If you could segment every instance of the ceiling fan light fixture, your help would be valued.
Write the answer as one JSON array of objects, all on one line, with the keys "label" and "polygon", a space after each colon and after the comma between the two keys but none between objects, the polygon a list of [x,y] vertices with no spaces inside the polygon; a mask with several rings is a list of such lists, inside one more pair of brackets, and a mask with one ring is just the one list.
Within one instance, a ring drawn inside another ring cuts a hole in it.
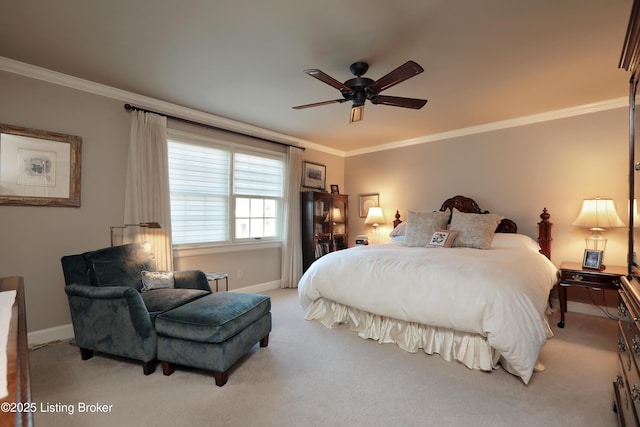
[{"label": "ceiling fan light fixture", "polygon": [[349,123],[353,123],[359,121],[363,119],[364,111],[364,105],[358,105],[354,104],[351,110]]},{"label": "ceiling fan light fixture", "polygon": [[350,123],[363,120],[364,104],[368,100],[375,104],[414,109],[420,109],[426,104],[427,100],[422,99],[380,95],[381,92],[424,71],[422,67],[413,61],[408,61],[375,81],[362,75],[368,70],[368,64],[364,62],[357,62],[351,65],[350,70],[356,77],[342,83],[318,69],[306,69],[305,73],[340,91],[343,98],[291,107],[295,109],[302,109],[335,103],[340,103],[349,101],[353,102],[350,117]]}]

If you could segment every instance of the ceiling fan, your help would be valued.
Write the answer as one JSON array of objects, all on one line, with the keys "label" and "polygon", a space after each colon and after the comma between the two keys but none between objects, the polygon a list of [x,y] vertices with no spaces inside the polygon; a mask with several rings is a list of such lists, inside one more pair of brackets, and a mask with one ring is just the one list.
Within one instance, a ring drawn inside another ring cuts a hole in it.
[{"label": "ceiling fan", "polygon": [[414,61],[408,61],[376,81],[366,77],[361,77],[367,72],[369,65],[365,62],[355,62],[350,66],[350,70],[356,77],[342,83],[318,69],[309,69],[304,71],[309,75],[339,90],[344,98],[291,107],[295,109],[302,109],[335,103],[353,102],[350,117],[350,123],[362,120],[365,101],[369,100],[372,104],[377,104],[416,109],[421,109],[428,101],[421,99],[380,95],[381,92],[418,74],[422,73],[424,69]]}]

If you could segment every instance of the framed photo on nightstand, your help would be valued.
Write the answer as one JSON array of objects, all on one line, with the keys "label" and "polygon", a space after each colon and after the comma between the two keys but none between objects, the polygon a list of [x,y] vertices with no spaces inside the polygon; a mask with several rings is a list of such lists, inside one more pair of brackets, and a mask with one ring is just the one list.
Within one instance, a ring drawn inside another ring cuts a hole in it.
[{"label": "framed photo on nightstand", "polygon": [[584,253],[583,262],[583,268],[593,269],[598,270],[602,270],[602,266],[603,250],[595,250],[585,249]]}]

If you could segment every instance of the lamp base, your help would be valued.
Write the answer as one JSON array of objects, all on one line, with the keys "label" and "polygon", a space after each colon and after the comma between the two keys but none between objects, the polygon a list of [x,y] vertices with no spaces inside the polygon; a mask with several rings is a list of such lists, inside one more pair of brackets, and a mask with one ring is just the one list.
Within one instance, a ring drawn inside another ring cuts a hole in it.
[{"label": "lamp base", "polygon": [[379,242],[379,236],[377,228],[376,224],[375,226],[374,224],[373,228],[370,241],[373,244],[378,244]]},{"label": "lamp base", "polygon": [[597,250],[604,251],[606,247],[607,240],[600,232],[600,230],[592,230],[592,234],[588,237],[585,238],[586,248],[590,250]]}]

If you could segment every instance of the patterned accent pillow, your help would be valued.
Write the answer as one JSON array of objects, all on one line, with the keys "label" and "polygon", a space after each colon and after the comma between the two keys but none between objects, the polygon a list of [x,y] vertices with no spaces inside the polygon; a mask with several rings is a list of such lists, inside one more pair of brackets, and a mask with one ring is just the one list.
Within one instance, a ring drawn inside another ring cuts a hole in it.
[{"label": "patterned accent pillow", "polygon": [[445,229],[449,218],[450,213],[448,210],[444,212],[440,211],[428,212],[416,212],[408,211],[407,219],[407,223],[405,235],[405,245],[412,247],[423,247],[430,242],[436,228],[441,229]]},{"label": "patterned accent pillow", "polygon": [[425,247],[442,248],[451,248],[455,240],[459,233],[458,231],[444,229],[440,229],[436,228],[429,243]]},{"label": "patterned accent pillow", "polygon": [[174,288],[174,272],[160,272],[141,271],[143,286],[141,292],[144,292],[156,289],[170,288]]},{"label": "patterned accent pillow", "polygon": [[484,214],[464,213],[454,208],[449,229],[460,232],[458,236],[453,243],[453,247],[465,247],[481,249],[490,249],[494,234],[496,229],[503,217],[495,214]]}]

